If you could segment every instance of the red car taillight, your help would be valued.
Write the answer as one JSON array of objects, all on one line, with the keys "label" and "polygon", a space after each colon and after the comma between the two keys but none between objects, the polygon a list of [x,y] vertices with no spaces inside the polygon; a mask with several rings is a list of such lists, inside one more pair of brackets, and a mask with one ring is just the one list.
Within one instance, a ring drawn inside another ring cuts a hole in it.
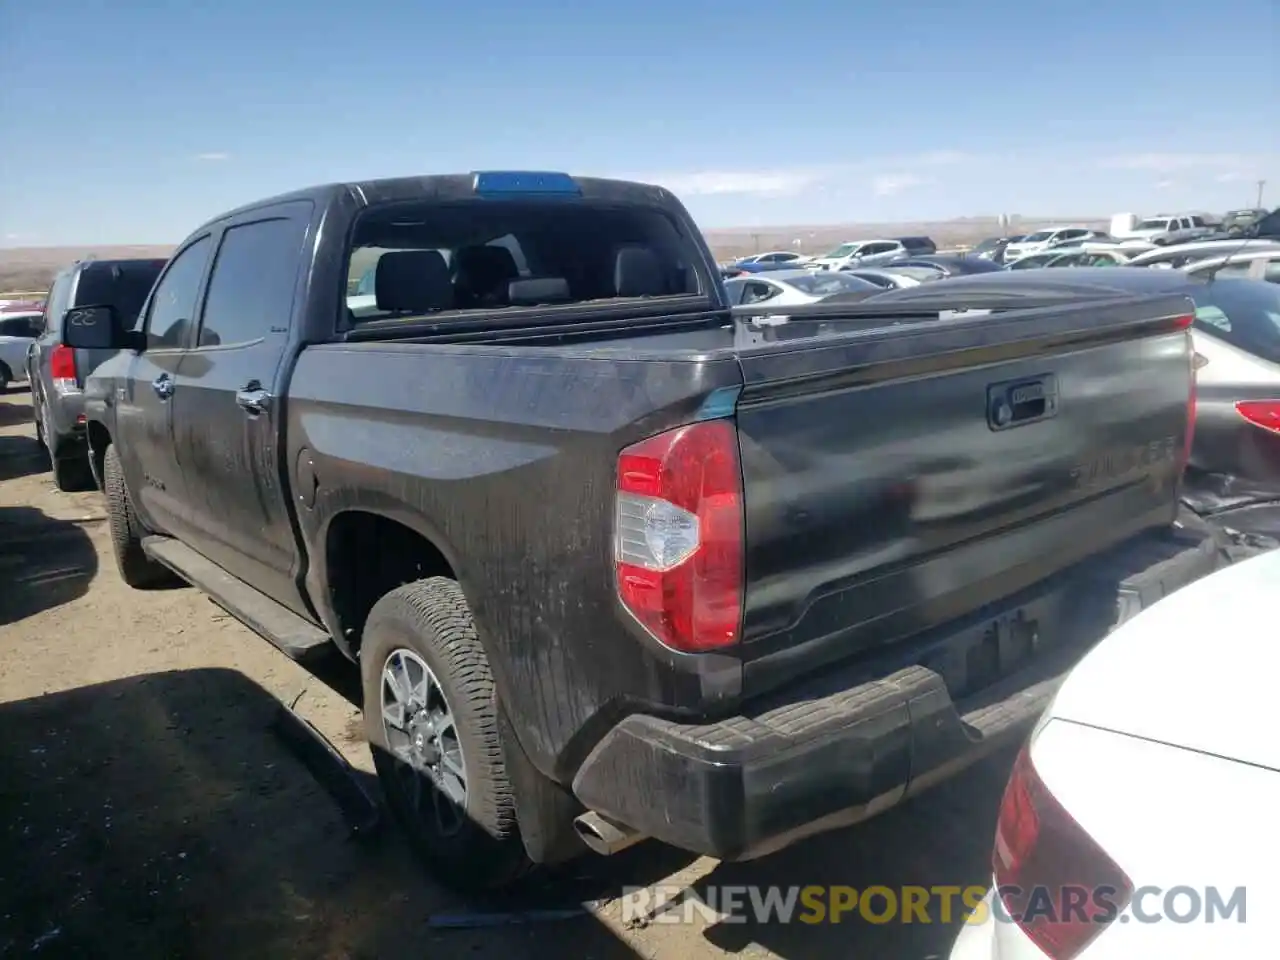
[{"label": "red car taillight", "polygon": [[617,590],[624,607],[661,643],[679,652],[697,652],[724,648],[738,642],[741,633],[743,586],[743,496],[736,430],[729,420],[713,420],[676,428],[625,448],[617,460],[615,558]]},{"label": "red car taillight", "polygon": [[[1125,873],[1067,812],[1041,781],[1025,746],[1016,760],[1002,800],[993,856],[993,871],[1000,898],[1025,934],[1052,960],[1069,960],[1077,955],[1130,903],[1134,885]],[[1100,908],[1093,898],[1102,888],[1107,890],[1106,903],[1115,908],[1110,920],[1096,919]],[[1033,890],[1042,891],[1053,909],[1026,911]],[[1090,899],[1082,904],[1078,903],[1079,891],[1086,891]],[[1063,909],[1073,901],[1078,909]],[[1035,914],[1029,919],[1023,916],[1024,911]],[[1016,886],[1017,892],[1003,889]]]},{"label": "red car taillight", "polygon": [[76,369],[74,352],[71,348],[64,345],[59,345],[54,347],[50,355],[50,375],[53,387],[56,393],[63,395],[80,392],[80,388],[76,378]]},{"label": "red car taillight", "polygon": [[1235,403],[1235,410],[1243,419],[1256,426],[1274,433],[1280,433],[1280,401],[1274,400],[1257,400],[1253,401],[1239,401]]}]

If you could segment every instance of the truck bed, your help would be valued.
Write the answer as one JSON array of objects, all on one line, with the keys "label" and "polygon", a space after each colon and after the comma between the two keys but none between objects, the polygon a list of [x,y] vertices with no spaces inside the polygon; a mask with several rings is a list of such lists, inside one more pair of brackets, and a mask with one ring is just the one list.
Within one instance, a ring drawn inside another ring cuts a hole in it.
[{"label": "truck bed", "polygon": [[[321,485],[318,503],[300,517],[305,539],[316,542],[331,511],[373,504],[393,516],[444,517],[430,532],[477,606],[477,620],[498,650],[494,668],[544,739],[530,748],[564,776],[620,709],[710,716],[836,661],[857,659],[959,618],[1174,518],[1191,382],[1185,299],[1058,291],[999,302],[991,313],[865,303],[789,310],[786,319],[718,312],[553,329],[500,323],[454,330],[427,325],[366,333],[364,341],[311,346],[302,351],[291,383],[287,463],[305,452]],[[619,449],[644,437],[708,415],[731,416],[737,425],[744,485],[746,562],[743,641],[734,649],[693,658],[662,649],[618,608],[612,577],[613,471]],[[995,406],[1012,399],[1016,408],[1009,424],[997,424]]]}]

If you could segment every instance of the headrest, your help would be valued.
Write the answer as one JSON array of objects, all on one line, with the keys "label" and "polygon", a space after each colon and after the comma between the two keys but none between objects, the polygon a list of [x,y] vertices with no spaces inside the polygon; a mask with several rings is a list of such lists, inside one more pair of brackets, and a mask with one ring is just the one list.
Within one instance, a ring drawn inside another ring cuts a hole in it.
[{"label": "headrest", "polygon": [[498,246],[483,245],[461,248],[456,251],[454,261],[457,274],[479,283],[486,284],[510,279],[519,276],[519,271],[513,256],[507,248]]},{"label": "headrest", "polygon": [[508,285],[508,302],[512,305],[533,305],[568,302],[572,299],[567,279],[559,277],[547,277],[511,281]]},{"label": "headrest", "polygon": [[377,262],[374,284],[377,309],[381,311],[394,312],[424,312],[453,308],[453,291],[448,267],[441,253],[435,250],[411,251],[385,252]]},{"label": "headrest", "polygon": [[668,293],[667,284],[659,258],[650,248],[639,246],[627,246],[619,249],[615,258],[614,287],[618,297],[662,296]]}]

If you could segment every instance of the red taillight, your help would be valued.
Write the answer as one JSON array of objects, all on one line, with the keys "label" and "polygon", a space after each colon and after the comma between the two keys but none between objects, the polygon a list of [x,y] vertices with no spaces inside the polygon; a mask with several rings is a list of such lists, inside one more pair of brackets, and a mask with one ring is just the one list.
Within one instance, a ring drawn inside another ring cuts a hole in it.
[{"label": "red taillight", "polygon": [[618,459],[615,552],[617,587],[623,605],[656,639],[676,651],[695,652],[722,648],[738,642],[741,633],[743,574],[743,531],[742,482],[735,427],[727,420],[714,420],[676,428],[623,449]]},{"label": "red taillight", "polygon": [[1258,400],[1256,401],[1239,401],[1235,403],[1235,409],[1240,416],[1251,424],[1274,433],[1280,433],[1280,400]]},{"label": "red taillight", "polygon": [[[1027,936],[1052,960],[1069,960],[1079,954],[1128,904],[1134,890],[1130,878],[1083,829],[1048,790],[1033,766],[1028,749],[1024,747],[1016,760],[1002,800],[993,856],[993,873],[1004,906]],[[1106,891],[1104,903],[1115,911],[1102,910],[1098,898]],[[1039,909],[1026,909],[1033,899],[1039,901]],[[1111,914],[1106,920],[1097,919],[1100,912]]]},{"label": "red taillight", "polygon": [[79,387],[76,376],[76,368],[74,352],[71,348],[64,345],[55,346],[50,355],[50,375],[55,392],[61,395],[79,392]]},{"label": "red taillight", "polygon": [[57,345],[52,351],[50,357],[50,374],[53,379],[75,379],[76,373],[74,351],[65,345]]}]

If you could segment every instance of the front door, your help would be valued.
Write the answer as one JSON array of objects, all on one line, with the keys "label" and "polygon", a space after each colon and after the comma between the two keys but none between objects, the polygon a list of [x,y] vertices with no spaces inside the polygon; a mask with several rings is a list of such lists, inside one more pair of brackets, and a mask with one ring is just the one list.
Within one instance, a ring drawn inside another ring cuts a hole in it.
[{"label": "front door", "polygon": [[212,249],[212,238],[206,234],[186,245],[173,257],[158,280],[142,316],[142,328],[146,334],[146,348],[131,360],[127,377],[116,389],[115,438],[129,492],[144,524],[154,531],[184,538],[187,531],[187,493],[177,459],[172,426],[173,399],[179,365],[191,341],[202,282]]},{"label": "front door", "polygon": [[208,281],[195,346],[183,355],[176,376],[172,403],[175,445],[184,481],[191,531],[188,544],[224,569],[301,614],[309,612],[299,587],[300,555],[292,523],[282,459],[283,412],[282,399],[295,291],[306,278],[301,266],[313,208],[309,201],[256,211],[223,230]]}]

